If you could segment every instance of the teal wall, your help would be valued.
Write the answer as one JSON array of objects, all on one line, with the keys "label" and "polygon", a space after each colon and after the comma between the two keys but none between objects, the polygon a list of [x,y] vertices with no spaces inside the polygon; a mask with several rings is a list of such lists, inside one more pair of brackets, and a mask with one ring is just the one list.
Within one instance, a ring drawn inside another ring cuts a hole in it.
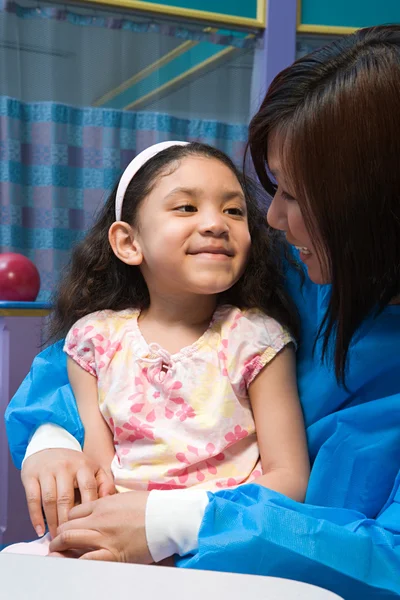
[{"label": "teal wall", "polygon": [[352,27],[356,28],[388,23],[400,23],[400,0],[302,0],[301,5],[301,24],[330,26],[333,27]]},{"label": "teal wall", "polygon": [[238,17],[255,19],[257,16],[257,0],[172,0],[168,1],[156,0],[144,0],[150,4],[161,4],[174,8],[178,8],[196,10],[204,12],[209,12]]}]

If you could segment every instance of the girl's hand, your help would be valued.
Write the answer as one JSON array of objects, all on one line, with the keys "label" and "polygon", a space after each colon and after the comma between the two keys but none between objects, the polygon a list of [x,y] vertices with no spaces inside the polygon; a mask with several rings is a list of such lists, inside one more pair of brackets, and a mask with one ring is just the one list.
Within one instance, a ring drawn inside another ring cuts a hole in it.
[{"label": "girl's hand", "polygon": [[23,464],[21,476],[26,495],[29,513],[32,524],[39,537],[45,533],[44,513],[51,536],[55,537],[58,526],[68,521],[68,512],[74,507],[76,491],[80,493],[81,502],[85,503],[115,493],[115,487],[111,473],[106,471],[81,452],[68,449],[46,449],[31,455]]}]

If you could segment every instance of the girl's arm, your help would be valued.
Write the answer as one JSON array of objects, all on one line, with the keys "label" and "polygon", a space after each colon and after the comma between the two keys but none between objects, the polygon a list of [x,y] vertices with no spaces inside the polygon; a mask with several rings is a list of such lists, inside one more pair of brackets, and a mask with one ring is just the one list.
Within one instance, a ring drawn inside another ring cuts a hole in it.
[{"label": "girl's arm", "polygon": [[98,464],[112,477],[111,470],[111,463],[115,455],[115,451],[112,433],[102,415],[99,408],[98,401],[98,396],[97,379],[92,375],[83,369],[72,359],[68,356],[67,361],[67,367],[69,379],[75,397],[80,418],[82,422],[85,432],[85,436],[83,450],[86,455]]},{"label": "girl's arm", "polygon": [[256,483],[281,493],[297,501],[303,502],[307,488],[310,470],[304,422],[297,390],[295,364],[295,354],[292,346],[287,346],[268,363],[249,386],[249,395],[255,421],[257,437],[261,459],[263,475],[256,479]]}]

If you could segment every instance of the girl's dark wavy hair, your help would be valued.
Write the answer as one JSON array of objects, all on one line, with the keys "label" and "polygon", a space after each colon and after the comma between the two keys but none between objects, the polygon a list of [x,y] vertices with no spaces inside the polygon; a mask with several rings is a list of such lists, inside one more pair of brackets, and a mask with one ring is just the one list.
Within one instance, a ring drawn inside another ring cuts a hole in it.
[{"label": "girl's dark wavy hair", "polygon": [[268,148],[272,133],[276,134],[281,146],[281,160],[301,208],[307,228],[331,282],[331,298],[317,337],[322,340],[322,360],[333,361],[337,380],[345,385],[348,352],[355,334],[367,317],[376,316],[400,293],[400,25],[366,28],[338,40],[303,57],[276,76],[249,128],[249,147],[256,172],[262,185],[271,196],[277,188],[269,175],[267,166]]},{"label": "girl's dark wavy hair", "polygon": [[[200,156],[218,160],[224,164],[234,173],[241,185],[246,199],[249,229],[252,240],[250,254],[245,272],[236,284],[218,297],[218,304],[228,303],[241,308],[258,308],[284,325],[296,336],[298,332],[297,312],[284,289],[281,260],[282,252],[280,237],[266,223],[266,207],[258,196],[256,186],[244,178],[230,159],[222,152],[208,145],[196,142],[183,146],[174,146],[160,152],[141,167],[130,182],[125,195],[122,210],[122,220],[132,225],[136,225],[141,204],[163,174],[171,172],[171,167],[176,168],[181,159],[192,156]],[[62,338],[79,318],[98,310],[109,309],[117,311],[129,308],[145,309],[150,303],[148,289],[139,267],[127,265],[115,256],[108,240],[108,231],[115,219],[115,188],[102,209],[95,223],[82,242],[74,249],[69,267],[60,284],[54,300],[54,306],[49,325],[49,337],[52,341]]]}]

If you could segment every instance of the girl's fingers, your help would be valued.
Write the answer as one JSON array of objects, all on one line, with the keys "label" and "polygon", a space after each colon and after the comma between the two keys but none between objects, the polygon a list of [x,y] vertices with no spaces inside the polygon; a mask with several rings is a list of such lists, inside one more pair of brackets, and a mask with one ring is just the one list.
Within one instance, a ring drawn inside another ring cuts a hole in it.
[{"label": "girl's fingers", "polygon": [[72,558],[77,559],[81,557],[83,553],[83,551],[73,550],[68,550],[70,551],[62,552],[51,552],[47,555],[50,557],[61,558]]},{"label": "girl's fingers", "polygon": [[98,491],[99,498],[115,494],[116,490],[112,474],[107,472],[101,468],[97,472],[96,476]]},{"label": "girl's fingers", "polygon": [[63,529],[61,533],[51,541],[49,549],[50,553],[59,552],[64,552],[73,549],[77,550],[82,549],[89,550],[96,550],[101,548],[101,543],[103,540],[103,536],[97,531],[81,529]]},{"label": "girl's fingers", "polygon": [[22,480],[24,486],[29,514],[31,522],[38,536],[41,537],[45,534],[45,525],[43,515],[41,489],[38,479],[33,477],[30,477]]},{"label": "girl's fingers", "polygon": [[79,558],[82,560],[90,560],[116,562],[116,559],[114,555],[108,550],[104,549],[100,549],[100,550],[91,551],[84,554]]}]

